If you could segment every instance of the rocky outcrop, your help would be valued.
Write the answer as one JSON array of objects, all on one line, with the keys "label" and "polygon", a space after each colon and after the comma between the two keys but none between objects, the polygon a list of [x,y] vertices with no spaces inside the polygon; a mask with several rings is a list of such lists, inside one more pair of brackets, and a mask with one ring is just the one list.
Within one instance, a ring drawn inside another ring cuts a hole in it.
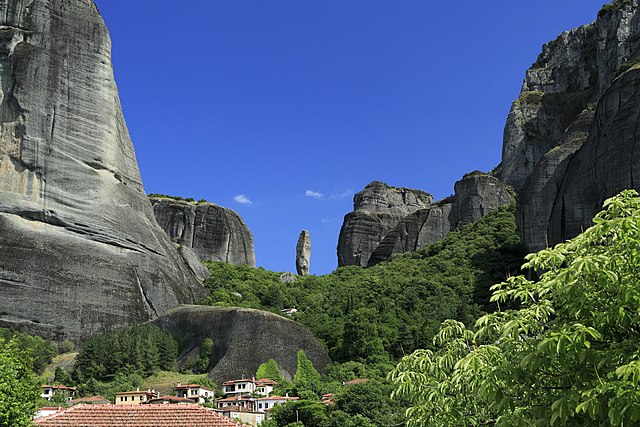
[{"label": "rocky outcrop", "polygon": [[346,215],[340,232],[337,250],[339,266],[354,265],[366,266],[370,256],[389,231],[393,229],[404,217],[420,209],[430,206],[434,198],[428,193],[418,190],[391,187],[375,180],[354,196],[354,211]]},{"label": "rocky outcrop", "polygon": [[142,186],[133,148],[121,110],[111,64],[111,45],[107,29],[93,2],[88,0],[0,0],[0,285],[2,289],[0,324],[21,327],[36,325],[38,331],[51,331],[52,336],[78,339],[102,330],[148,320],[176,304],[195,301],[205,295],[204,289],[186,266],[168,238],[157,225]]},{"label": "rocky outcrop", "polygon": [[296,268],[298,275],[308,275],[310,268],[311,244],[309,231],[303,230],[300,235],[297,243],[296,250]]},{"label": "rocky outcrop", "polygon": [[179,356],[179,366],[183,366],[189,361],[197,357],[200,344],[207,338],[212,338],[214,346],[209,366],[209,375],[217,383],[242,377],[247,378],[255,375],[258,366],[272,358],[276,361],[285,378],[291,380],[297,369],[297,351],[301,348],[320,372],[331,362],[327,352],[306,327],[301,324],[271,313],[251,309],[196,306],[181,306],[169,311],[153,321],[153,324],[170,333],[182,343],[189,343]]},{"label": "rocky outcrop", "polygon": [[565,131],[581,112],[600,98],[624,63],[632,58],[640,45],[640,17],[637,13],[638,0],[620,1],[616,0],[601,11],[596,22],[563,33],[555,40],[543,46],[543,50],[537,60],[527,72],[520,96],[513,104],[505,127],[500,178],[519,192],[528,177],[547,152],[561,143],[564,139]]},{"label": "rocky outcrop", "polygon": [[550,244],[556,243],[574,237],[592,224],[592,218],[602,207],[603,201],[625,189],[635,188],[640,191],[640,129],[638,125],[640,114],[640,66],[631,69],[615,80],[600,101],[596,112],[594,126],[587,140],[575,154],[570,162],[554,205],[548,228]]},{"label": "rocky outcrop", "polygon": [[207,202],[194,202],[158,197],[150,197],[156,219],[161,228],[165,231],[172,240],[192,250],[201,260],[218,261],[239,265],[255,266],[255,260],[253,236],[242,218],[235,211]]},{"label": "rocky outcrop", "polygon": [[531,174],[527,179],[518,197],[517,221],[521,236],[523,241],[530,251],[537,251],[547,247],[550,230],[551,218],[554,206],[558,198],[558,194],[568,166],[575,152],[582,147],[589,134],[592,124],[594,113],[588,111],[582,113],[567,130],[563,139],[559,145],[547,153],[536,166]]},{"label": "rocky outcrop", "polygon": [[638,106],[638,67],[640,63],[640,5],[638,0],[617,0],[604,6],[594,23],[563,33],[555,40],[545,45],[536,63],[527,72],[521,95],[514,103],[506,125],[500,177],[518,189],[518,224],[523,240],[532,252],[571,238],[590,226],[594,214],[599,211],[604,200],[627,188],[640,188],[637,182],[637,152],[635,148],[636,129],[640,110]]},{"label": "rocky outcrop", "polygon": [[463,225],[475,222],[493,210],[501,206],[513,203],[513,197],[507,186],[493,176],[480,172],[469,173],[455,184],[455,195],[434,204],[427,208],[418,210],[401,220],[385,237],[372,254],[368,262],[369,266],[388,260],[395,254],[415,251],[427,244],[439,241],[451,231]]}]

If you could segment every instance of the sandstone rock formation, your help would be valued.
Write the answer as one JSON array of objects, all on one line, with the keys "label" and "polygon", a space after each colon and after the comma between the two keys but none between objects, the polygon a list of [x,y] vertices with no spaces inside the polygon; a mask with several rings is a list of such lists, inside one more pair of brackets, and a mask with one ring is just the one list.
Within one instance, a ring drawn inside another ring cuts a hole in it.
[{"label": "sandstone rock formation", "polygon": [[309,231],[303,230],[300,235],[297,243],[296,250],[296,270],[299,275],[308,275],[310,268],[311,244]]},{"label": "sandstone rock formation", "polygon": [[537,250],[573,237],[590,226],[593,215],[600,209],[605,199],[626,188],[640,188],[637,182],[637,153],[635,141],[637,130],[639,80],[637,75],[640,62],[640,6],[638,0],[613,1],[602,9],[595,22],[561,34],[557,39],[545,45],[536,63],[527,72],[521,95],[514,103],[506,125],[500,176],[504,181],[515,186],[519,193],[518,220],[521,235],[530,250]]},{"label": "sandstone rock formation", "polygon": [[394,254],[415,251],[427,244],[441,240],[450,231],[463,225],[475,222],[491,211],[501,206],[513,203],[513,197],[506,185],[491,175],[480,172],[474,172],[466,175],[455,184],[455,195],[433,204],[427,208],[418,210],[401,220],[385,237],[372,254],[368,262],[369,266],[388,260]]},{"label": "sandstone rock formation", "polygon": [[189,360],[197,357],[200,343],[207,338],[212,338],[214,345],[209,375],[215,382],[220,383],[227,380],[253,376],[259,365],[273,358],[287,379],[292,379],[297,369],[297,351],[301,348],[320,372],[331,362],[326,351],[306,327],[301,324],[271,313],[251,309],[196,306],[178,306],[153,321],[155,325],[177,337],[182,342],[192,343],[179,355],[179,365],[183,365]]},{"label": "sandstone rock formation", "polygon": [[562,141],[567,128],[585,108],[600,98],[624,63],[634,57],[640,43],[640,30],[637,0],[619,1],[601,11],[596,22],[563,33],[555,40],[545,45],[535,64],[527,71],[521,94],[513,104],[505,127],[500,178],[519,192],[527,179],[543,156]]},{"label": "sandstone rock formation", "polygon": [[337,250],[339,266],[354,265],[366,266],[370,256],[389,231],[393,229],[403,218],[419,209],[429,207],[433,201],[433,197],[428,193],[418,190],[391,187],[375,180],[354,196],[354,211],[346,215],[340,232]]},{"label": "sandstone rock formation", "polygon": [[[586,111],[581,114],[569,128],[560,144],[546,154],[538,163],[531,174],[527,179],[518,197],[517,221],[521,236],[523,241],[530,251],[537,251],[547,247],[553,209],[569,163],[574,153],[581,147],[588,137],[594,116],[593,112]],[[557,243],[560,236],[553,239]]]},{"label": "sandstone rock formation", "polygon": [[109,35],[94,3],[89,0],[0,0],[0,284],[2,288],[0,323],[6,326],[33,327],[45,335],[77,339],[108,328],[148,320],[176,304],[194,301],[206,295],[204,290],[184,263],[168,238],[157,225],[142,186],[133,148],[123,117],[113,76]]},{"label": "sandstone rock formation", "polygon": [[602,207],[604,200],[625,189],[635,188],[640,191],[640,129],[637,124],[640,113],[640,67],[628,71],[613,82],[600,101],[596,112],[594,126],[586,142],[574,155],[569,164],[555,203],[549,224],[549,239],[552,244],[572,238],[591,225],[592,218]]},{"label": "sandstone rock formation", "polygon": [[234,211],[211,203],[201,202],[195,202],[157,197],[150,197],[156,219],[161,228],[176,242],[193,250],[201,260],[219,261],[239,265],[247,265],[255,267],[255,260],[253,236],[242,218]]}]

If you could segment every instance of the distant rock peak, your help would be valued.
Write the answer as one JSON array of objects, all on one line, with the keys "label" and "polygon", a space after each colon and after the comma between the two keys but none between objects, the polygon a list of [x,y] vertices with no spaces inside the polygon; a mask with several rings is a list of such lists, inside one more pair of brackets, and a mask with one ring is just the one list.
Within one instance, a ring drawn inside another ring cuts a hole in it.
[{"label": "distant rock peak", "polygon": [[156,220],[163,230],[176,242],[192,250],[201,260],[218,261],[233,264],[255,266],[255,257],[253,236],[243,219],[234,211],[203,200],[198,201],[167,196],[151,195],[150,199]]},{"label": "distant rock peak", "polygon": [[508,188],[498,179],[488,174],[476,171],[467,175],[455,184],[455,194],[436,203],[429,193],[419,190],[391,187],[376,180],[354,196],[354,211],[346,215],[340,234],[337,251],[339,266],[350,265],[370,266],[389,259],[394,254],[418,250],[425,245],[442,239],[449,231],[463,225],[477,220],[499,206],[513,202],[513,198]]}]

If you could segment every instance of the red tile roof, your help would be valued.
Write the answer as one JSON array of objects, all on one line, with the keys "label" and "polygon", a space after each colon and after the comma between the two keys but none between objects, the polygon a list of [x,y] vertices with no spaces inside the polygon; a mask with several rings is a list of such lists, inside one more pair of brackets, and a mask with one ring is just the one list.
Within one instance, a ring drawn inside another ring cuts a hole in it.
[{"label": "red tile roof", "polygon": [[267,385],[275,385],[279,384],[275,381],[267,378],[263,379],[261,379],[256,381],[256,385],[260,386]]},{"label": "red tile roof", "polygon": [[179,385],[174,387],[174,389],[179,390],[184,389],[199,388],[204,389],[210,391],[214,391],[214,390],[208,387],[197,384],[189,384],[187,385]]},{"label": "red tile roof", "polygon": [[271,396],[267,397],[263,397],[258,399],[259,401],[272,400],[279,400],[290,401],[297,400],[300,398],[298,397],[294,397],[284,396],[286,397],[280,396]]},{"label": "red tile roof", "polygon": [[244,401],[255,401],[256,399],[252,397],[248,396],[232,396],[227,398],[221,399],[217,399],[217,402],[225,402]]},{"label": "red tile roof", "polygon": [[235,405],[233,406],[228,406],[221,408],[218,409],[219,412],[233,412],[252,413],[262,413],[257,411],[253,411],[245,407]]},{"label": "red tile roof", "polygon": [[370,380],[366,379],[353,379],[355,380],[348,381],[342,384],[346,386],[349,385],[354,385],[367,383]]},{"label": "red tile roof", "polygon": [[70,405],[74,405],[82,403],[103,404],[108,404],[110,403],[107,399],[102,396],[91,396],[93,397],[80,398],[72,400],[68,402]]},{"label": "red tile roof", "polygon": [[44,384],[40,387],[43,388],[50,388],[54,389],[65,390],[76,391],[76,387],[70,387],[62,385],[48,385]]},{"label": "red tile roof", "polygon": [[228,385],[232,385],[232,384],[248,382],[255,383],[255,380],[253,379],[238,379],[240,380],[235,380],[227,381],[222,384],[223,386]]},{"label": "red tile roof", "polygon": [[172,404],[156,405],[123,406],[109,405],[85,405],[81,404],[60,412],[38,419],[34,420],[35,425],[44,427],[161,427],[241,427],[241,424],[223,416],[211,409],[195,405],[176,405]]},{"label": "red tile roof", "polygon": [[151,399],[146,402],[143,402],[143,404],[150,404],[159,403],[165,401],[173,403],[194,403],[193,399],[174,396],[166,395],[164,395],[157,398]]}]

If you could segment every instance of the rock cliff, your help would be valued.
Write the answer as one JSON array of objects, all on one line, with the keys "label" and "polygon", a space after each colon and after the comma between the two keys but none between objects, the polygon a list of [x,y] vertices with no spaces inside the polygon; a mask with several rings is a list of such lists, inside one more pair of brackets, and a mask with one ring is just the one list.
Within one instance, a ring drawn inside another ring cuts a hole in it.
[{"label": "rock cliff", "polygon": [[113,76],[109,33],[95,5],[91,0],[0,0],[0,284],[2,291],[0,322],[5,326],[33,326],[45,335],[77,339],[108,328],[148,320],[176,304],[196,301],[206,293],[158,225],[143,189],[133,147],[123,117]]},{"label": "rock cliff", "polygon": [[638,0],[616,0],[602,9],[593,23],[563,33],[555,40],[545,45],[537,61],[527,72],[522,92],[513,105],[506,125],[500,177],[518,190],[518,218],[520,233],[530,250],[537,250],[573,237],[591,225],[591,220],[605,199],[626,188],[640,189],[638,182],[637,126],[640,109],[638,65],[640,61],[640,13]]},{"label": "rock cliff", "polygon": [[215,344],[209,367],[209,375],[217,384],[227,380],[253,376],[260,365],[272,358],[277,362],[284,376],[291,381],[297,369],[297,350],[303,349],[315,368],[322,372],[331,361],[325,349],[313,336],[309,329],[301,324],[271,313],[251,309],[196,306],[178,306],[153,321],[155,325],[175,336],[179,341],[190,345],[179,355],[179,365],[184,365],[187,361],[197,357],[200,344],[207,338],[211,338]]},{"label": "rock cliff", "polygon": [[211,203],[203,202],[195,202],[157,197],[150,197],[156,219],[161,228],[167,233],[170,238],[181,245],[191,249],[202,260],[219,261],[239,265],[255,266],[254,242],[252,234],[242,218],[234,211]]},{"label": "rock cliff", "polygon": [[340,232],[337,250],[339,266],[354,265],[366,266],[370,256],[389,231],[393,229],[403,218],[419,209],[429,207],[433,201],[433,197],[428,193],[418,190],[391,187],[375,180],[354,196],[354,211],[346,215]]},{"label": "rock cliff", "polygon": [[520,96],[514,101],[505,127],[500,178],[519,192],[537,164],[547,152],[558,145],[564,139],[565,131],[582,111],[601,97],[625,62],[633,58],[640,43],[640,17],[637,13],[638,0],[617,0],[600,11],[596,22],[562,33],[557,39],[546,44],[537,60],[527,72]]},{"label": "rock cliff", "polygon": [[479,172],[474,172],[466,175],[454,185],[455,195],[433,204],[426,208],[418,210],[402,219],[384,238],[374,251],[368,262],[369,266],[388,260],[394,254],[403,253],[417,250],[427,244],[438,241],[447,235],[450,231],[463,225],[475,222],[491,211],[501,206],[513,203],[514,199],[506,185],[491,175]]}]

